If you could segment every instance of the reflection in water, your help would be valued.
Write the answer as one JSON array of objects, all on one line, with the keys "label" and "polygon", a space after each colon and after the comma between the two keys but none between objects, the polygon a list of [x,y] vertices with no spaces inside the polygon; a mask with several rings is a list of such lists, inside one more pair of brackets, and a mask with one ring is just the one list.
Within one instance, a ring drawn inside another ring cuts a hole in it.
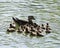
[{"label": "reflection in water", "polygon": [[[60,4],[59,6],[60,2],[59,0],[12,0],[14,1],[10,0],[11,1],[7,0],[2,1],[4,0],[0,1],[0,48],[2,47],[5,48],[59,48],[60,46],[60,36],[59,38],[60,32],[59,33],[60,29],[60,19],[59,21],[60,17]],[[8,34],[6,34],[6,31],[9,26],[9,24],[13,22],[12,19],[12,17],[16,17],[22,19],[27,20],[27,16],[30,16],[28,15],[32,15],[36,18],[35,22],[38,24],[44,23],[42,24],[44,24],[48,22],[50,25],[52,29],[52,33],[47,35],[43,37],[32,37],[32,38],[28,36],[25,36],[21,34],[17,34],[16,32]],[[6,2],[7,1],[9,2]]]}]

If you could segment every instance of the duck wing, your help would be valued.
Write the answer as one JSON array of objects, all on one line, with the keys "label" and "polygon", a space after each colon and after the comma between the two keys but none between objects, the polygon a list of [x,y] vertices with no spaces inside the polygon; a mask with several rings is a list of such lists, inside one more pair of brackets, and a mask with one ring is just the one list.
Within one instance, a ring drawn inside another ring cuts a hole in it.
[{"label": "duck wing", "polygon": [[15,22],[19,25],[24,25],[30,22],[23,20],[21,20],[17,18],[12,17],[12,18],[14,21]]}]

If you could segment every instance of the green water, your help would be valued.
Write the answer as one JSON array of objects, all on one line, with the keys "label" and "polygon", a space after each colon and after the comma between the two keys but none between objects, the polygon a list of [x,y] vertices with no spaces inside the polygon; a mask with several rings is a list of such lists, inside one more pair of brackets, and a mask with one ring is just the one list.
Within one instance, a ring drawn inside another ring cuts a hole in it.
[{"label": "green water", "polygon": [[[60,0],[3,0],[5,1],[1,0],[0,3],[0,48],[60,48]],[[12,17],[16,17],[22,19],[27,20],[27,16],[30,16],[28,15],[33,15],[34,16],[36,20],[33,22],[35,22],[40,25],[43,23],[44,24],[48,22],[49,23],[51,28],[52,28],[52,32],[50,34],[46,35],[43,37],[34,37],[26,36],[22,34],[19,34],[15,32],[13,33],[7,34],[6,31],[9,26],[10,23],[12,23]]]}]

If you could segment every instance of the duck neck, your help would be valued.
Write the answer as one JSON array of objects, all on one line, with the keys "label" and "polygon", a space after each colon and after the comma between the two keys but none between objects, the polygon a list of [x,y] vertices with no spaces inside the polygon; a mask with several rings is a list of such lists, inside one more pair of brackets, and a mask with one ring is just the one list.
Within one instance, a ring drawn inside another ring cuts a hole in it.
[{"label": "duck neck", "polygon": [[32,19],[28,19],[29,24],[33,24],[33,23]]}]

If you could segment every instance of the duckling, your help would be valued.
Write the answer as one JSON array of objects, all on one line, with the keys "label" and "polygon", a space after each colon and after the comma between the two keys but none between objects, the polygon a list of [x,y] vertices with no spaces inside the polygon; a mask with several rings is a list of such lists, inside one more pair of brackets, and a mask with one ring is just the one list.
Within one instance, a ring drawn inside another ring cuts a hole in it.
[{"label": "duckling", "polygon": [[23,32],[24,30],[24,26],[22,25],[21,24],[20,28]]},{"label": "duckling", "polygon": [[18,28],[17,32],[19,33],[23,33],[22,32],[21,28]]},{"label": "duckling", "polygon": [[46,23],[46,30],[51,30],[51,28],[50,28],[48,23]]},{"label": "duckling", "polygon": [[31,29],[30,32],[31,30],[30,35],[36,36],[37,34],[37,33],[34,27],[32,26],[31,25]]},{"label": "duckling", "polygon": [[24,25],[23,29],[23,33],[26,32],[26,27]]},{"label": "duckling", "polygon": [[38,25],[36,23],[33,24],[33,25],[35,29]]},{"label": "duckling", "polygon": [[39,36],[43,37],[45,35],[43,35],[39,32],[37,32],[37,36]]},{"label": "duckling", "polygon": [[52,32],[48,29],[47,28],[45,32],[47,33],[51,33]]},{"label": "duckling", "polygon": [[26,29],[27,27],[29,32],[31,29],[31,25],[27,25]]},{"label": "duckling", "polygon": [[24,24],[24,29],[25,31],[29,31],[30,33],[31,27],[30,29],[30,25],[26,24],[25,26]]},{"label": "duckling", "polygon": [[28,30],[28,29],[27,27],[25,33],[30,33]]},{"label": "duckling", "polygon": [[14,23],[9,25],[11,26],[8,28],[16,28],[16,26]]},{"label": "duckling", "polygon": [[10,32],[14,32],[16,30],[13,28],[8,28],[7,31]]},{"label": "duckling", "polygon": [[42,33],[40,26],[38,26],[37,31],[37,36],[42,36],[41,32]]},{"label": "duckling", "polygon": [[42,24],[41,27],[43,29],[45,29],[44,24]]},{"label": "duckling", "polygon": [[39,25],[37,28],[37,32],[40,32],[41,34],[41,29]]},{"label": "duckling", "polygon": [[35,32],[35,28],[32,26],[31,25],[31,30],[29,30]]}]

